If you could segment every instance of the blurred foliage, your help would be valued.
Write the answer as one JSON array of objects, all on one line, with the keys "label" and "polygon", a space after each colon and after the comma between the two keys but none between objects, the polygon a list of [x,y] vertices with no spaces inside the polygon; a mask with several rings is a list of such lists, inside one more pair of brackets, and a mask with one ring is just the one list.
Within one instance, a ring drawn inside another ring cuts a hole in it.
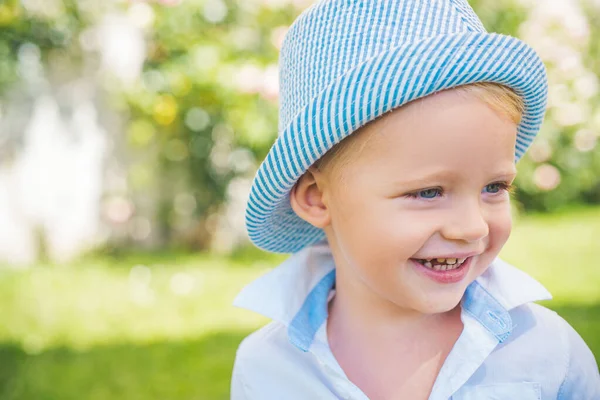
[{"label": "blurred foliage", "polygon": [[[215,230],[214,215],[222,211],[232,184],[237,178],[250,181],[258,163],[268,151],[277,133],[277,66],[278,47],[288,26],[311,1],[285,0],[241,0],[131,1],[49,0],[44,2],[8,0],[0,4],[0,95],[10,102],[11,90],[24,77],[23,58],[38,51],[45,72],[55,83],[87,75],[96,79],[101,101],[124,119],[123,135],[114,140],[126,148],[128,189],[126,196],[133,201],[136,210],[153,214],[162,245],[175,241],[194,248],[206,248]],[[555,1],[552,7],[525,0],[471,0],[472,4],[488,29],[520,37],[537,49],[548,66],[551,88],[551,101],[542,133],[526,157],[520,162],[517,199],[525,210],[553,210],[578,202],[600,203],[600,146],[596,145],[600,130],[598,78],[600,67],[600,10],[597,3],[575,2],[554,14],[548,10],[559,7]],[[101,44],[105,39],[100,28],[113,15],[123,16],[142,32],[144,43],[144,60],[139,76],[128,85],[104,70]],[[0,138],[0,147],[5,152],[8,147],[7,138]],[[146,206],[151,196],[156,206]],[[187,235],[177,235],[184,229]]]},{"label": "blurred foliage", "polygon": [[519,166],[517,199],[526,210],[552,211],[567,208],[577,203],[600,204],[600,124],[600,86],[598,77],[600,73],[600,4],[584,1],[558,2],[552,8],[538,2],[529,10],[527,19],[519,26],[518,35],[537,50],[547,67],[549,84],[549,100],[546,117],[540,133]]},{"label": "blurred foliage", "polygon": [[[92,256],[64,265],[41,265],[25,270],[0,269],[0,314],[4,320],[0,327],[0,398],[7,400],[36,399],[88,399],[227,399],[235,351],[245,336],[265,323],[267,318],[230,306],[234,297],[244,285],[279,263],[281,259],[248,258],[241,253],[236,260],[204,254],[161,253],[156,255]],[[503,258],[541,280],[554,296],[554,300],[542,303],[556,311],[575,327],[600,361],[600,268],[578,268],[575,274],[570,266],[594,266],[597,247],[595,240],[600,234],[600,208],[596,207],[549,215],[523,216],[502,253]]]},{"label": "blurred foliage", "polygon": [[[173,218],[173,188],[170,184],[180,176],[187,177],[184,186],[193,193],[195,202],[195,217],[201,219],[218,211],[225,200],[228,185],[236,176],[251,175],[255,167],[255,158],[263,158],[276,134],[276,98],[251,86],[258,84],[269,67],[272,73],[276,68],[272,64],[277,56],[277,50],[272,43],[272,29],[292,19],[294,14],[288,10],[271,10],[261,6],[253,14],[231,2],[226,4],[228,12],[225,18],[217,23],[207,21],[207,8],[210,2],[185,2],[176,7],[155,7],[156,21],[148,40],[148,54],[142,78],[143,84],[125,95],[132,119],[128,133],[130,142],[142,151],[154,146],[158,153],[157,176],[163,195],[159,211],[162,220],[168,223],[162,228],[167,231]],[[245,70],[255,72],[246,79],[259,79],[246,90],[240,90],[239,77]],[[202,248],[211,235],[198,223],[194,238]]]},{"label": "blurred foliage", "polygon": [[[143,210],[150,193],[158,197],[154,210],[162,243],[169,243],[179,224],[185,225],[190,234],[176,239],[196,248],[205,248],[214,230],[214,217],[227,199],[227,187],[237,176],[250,179],[256,167],[256,160],[264,157],[277,133],[277,48],[286,26],[298,14],[298,9],[274,2],[270,5],[254,1],[242,2],[216,0],[175,2],[108,2],[100,4],[82,0],[62,1],[54,0],[27,10],[18,0],[0,4],[0,91],[8,102],[23,72],[23,49],[38,52],[47,75],[54,79],[82,76],[89,70],[101,70],[102,58],[100,42],[105,39],[100,28],[108,15],[122,14],[142,25],[146,55],[140,77],[132,85],[126,85],[112,74],[94,74],[106,105],[127,119],[123,137],[116,137],[116,143],[125,145],[129,164],[127,196]],[[177,214],[177,194],[185,193],[182,202],[184,218]],[[2,143],[6,154],[8,144]]]}]

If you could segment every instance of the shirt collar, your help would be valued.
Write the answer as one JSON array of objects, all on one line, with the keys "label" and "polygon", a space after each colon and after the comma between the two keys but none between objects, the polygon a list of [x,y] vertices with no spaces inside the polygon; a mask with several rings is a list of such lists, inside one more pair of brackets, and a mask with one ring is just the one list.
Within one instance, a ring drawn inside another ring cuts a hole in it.
[{"label": "shirt collar", "polygon": [[[283,324],[287,327],[290,341],[300,349],[307,351],[317,331],[327,317],[327,299],[335,280],[335,265],[330,248],[325,240],[293,254],[279,266],[247,285],[238,295],[233,305],[251,310]],[[474,317],[501,342],[509,336],[512,329],[512,323],[508,311],[521,305],[534,301],[552,299],[551,294],[537,281],[522,271],[500,259],[496,258],[485,272],[469,285],[462,302],[463,309]]]}]

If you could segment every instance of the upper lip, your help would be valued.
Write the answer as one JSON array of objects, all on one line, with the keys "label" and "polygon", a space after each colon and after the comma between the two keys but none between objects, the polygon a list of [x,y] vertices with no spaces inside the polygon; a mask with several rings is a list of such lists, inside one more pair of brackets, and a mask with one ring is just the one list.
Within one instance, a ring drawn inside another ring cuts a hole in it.
[{"label": "upper lip", "polygon": [[481,254],[482,253],[475,252],[472,252],[468,253],[455,253],[444,255],[438,255],[431,257],[416,257],[414,258],[420,259],[424,259],[428,260],[435,259],[460,259],[467,258]]}]

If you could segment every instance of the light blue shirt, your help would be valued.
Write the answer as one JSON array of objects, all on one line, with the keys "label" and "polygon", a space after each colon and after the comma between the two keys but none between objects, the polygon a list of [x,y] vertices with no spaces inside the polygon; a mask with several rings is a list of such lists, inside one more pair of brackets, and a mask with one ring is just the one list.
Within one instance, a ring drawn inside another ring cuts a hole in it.
[{"label": "light blue shirt", "polygon": [[[429,400],[516,400],[567,399],[600,400],[600,376],[594,356],[582,339],[568,323],[554,312],[532,302],[551,298],[550,293],[538,282],[523,272],[497,258],[485,272],[468,286],[461,303],[461,318],[465,327],[437,375]],[[348,379],[331,352],[327,338],[327,304],[334,292],[335,270],[331,251],[325,242],[305,248],[294,254],[281,265],[245,287],[235,300],[234,305],[252,310],[268,317],[274,321],[244,339],[237,351],[231,386],[231,399],[270,400],[345,399],[364,400],[368,397]]]}]

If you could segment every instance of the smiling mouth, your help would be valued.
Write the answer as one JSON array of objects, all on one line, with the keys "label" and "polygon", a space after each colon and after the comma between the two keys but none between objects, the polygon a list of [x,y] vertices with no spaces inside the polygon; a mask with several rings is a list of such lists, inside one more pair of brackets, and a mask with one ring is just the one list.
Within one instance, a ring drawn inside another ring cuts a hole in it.
[{"label": "smiling mouth", "polygon": [[432,259],[413,259],[416,261],[425,266],[426,268],[437,271],[445,271],[457,269],[469,258],[464,258],[456,259],[450,258],[446,259],[440,258],[434,258]]}]

